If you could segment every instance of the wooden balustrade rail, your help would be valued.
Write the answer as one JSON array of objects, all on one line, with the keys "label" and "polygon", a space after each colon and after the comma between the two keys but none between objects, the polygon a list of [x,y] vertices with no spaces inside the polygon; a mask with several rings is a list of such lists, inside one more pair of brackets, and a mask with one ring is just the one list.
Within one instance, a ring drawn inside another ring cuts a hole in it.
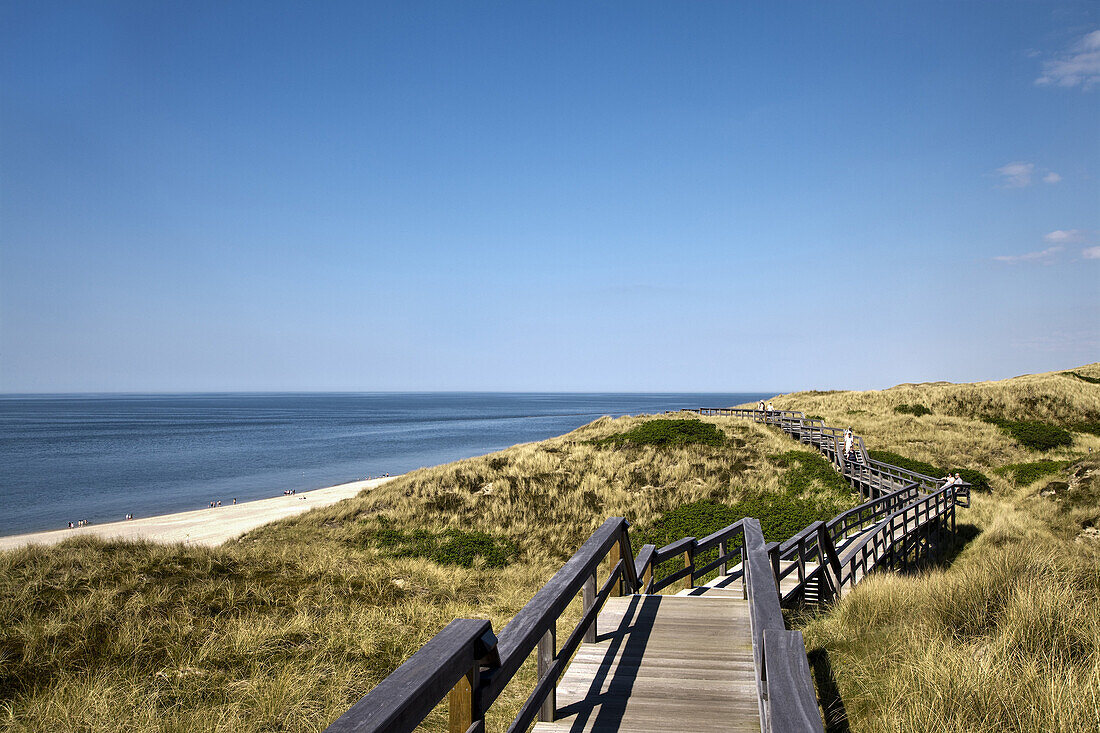
[{"label": "wooden balustrade rail", "polygon": [[[637,591],[639,584],[629,543],[628,522],[623,518],[609,518],[535,595],[495,638],[488,620],[459,619],[453,622],[326,729],[326,733],[402,733],[413,730],[449,691],[450,732],[455,733],[476,733],[484,730],[484,715],[532,652],[538,648],[538,682],[508,731],[525,731],[540,713],[552,720],[553,691],[571,655],[585,638],[594,639],[596,616],[608,596]],[[557,620],[580,590],[582,591],[583,617],[559,649],[555,649]],[[610,560],[607,581],[596,591],[596,570],[606,557]]]},{"label": "wooden balustrade rail", "polygon": [[801,632],[787,630],[781,612],[777,582],[758,519],[746,518],[743,522],[744,552],[744,579],[749,608],[750,627],[762,730],[767,732],[802,731],[807,733],[824,731]]},{"label": "wooden balustrade rail", "polygon": [[[850,479],[864,496],[874,498],[916,482],[924,492],[932,493],[944,485],[944,480],[873,459],[868,454],[862,436],[853,435],[853,452],[855,460],[848,460],[843,449],[845,429],[825,425],[823,420],[805,417],[801,411],[781,410],[764,411],[744,408],[689,408],[682,411],[706,415],[744,417],[779,427],[804,443],[814,445]],[[969,507],[969,483],[956,484],[956,500],[959,506]]]},{"label": "wooden balustrade rail", "polygon": [[[710,572],[742,579],[748,605],[762,729],[767,733],[817,733],[822,727],[801,633],[785,629],[780,604],[805,602],[811,585],[816,585],[818,602],[833,598],[877,567],[904,566],[935,548],[944,533],[955,530],[955,508],[969,497],[969,484],[940,486],[940,480],[868,458],[861,437],[855,436],[856,460],[844,460],[843,431],[795,411],[767,411],[733,408],[694,408],[697,414],[744,417],[775,426],[820,449],[869,500],[825,522],[814,522],[783,543],[765,543],[758,519],[746,517],[701,539],[686,537],[659,548],[647,543],[633,556],[626,518],[608,518],[496,636],[488,620],[456,619],[327,728],[325,733],[409,733],[448,695],[450,733],[484,733],[486,713],[532,652],[536,654],[538,675],[535,686],[507,731],[522,733],[536,720],[554,720],[556,704],[555,690],[569,660],[582,642],[596,641],[596,618],[608,597],[629,593],[655,593],[681,581],[689,589]],[[582,599],[582,617],[559,647],[557,622],[578,592]],[[683,566],[657,580],[660,565],[682,560]],[[797,573],[794,588],[781,596],[781,581]],[[607,579],[597,589],[597,569],[607,560]],[[717,558],[696,566],[701,553],[717,549]]]}]

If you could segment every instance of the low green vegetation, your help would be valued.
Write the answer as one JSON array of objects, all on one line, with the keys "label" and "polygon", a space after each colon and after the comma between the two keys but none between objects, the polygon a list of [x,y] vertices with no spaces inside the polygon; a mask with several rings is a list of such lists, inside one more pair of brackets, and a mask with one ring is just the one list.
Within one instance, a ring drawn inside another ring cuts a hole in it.
[{"label": "low green vegetation", "polygon": [[986,416],[985,420],[999,427],[1002,431],[1011,436],[1021,445],[1032,450],[1045,451],[1059,447],[1072,445],[1073,439],[1071,433],[1064,428],[1052,424],[1029,420],[1016,421]]},{"label": "low green vegetation", "polygon": [[697,444],[719,447],[726,441],[725,434],[714,424],[698,420],[686,419],[652,419],[627,431],[593,441],[597,445],[621,445],[626,443],[637,445],[678,446]]},{"label": "low green vegetation", "polygon": [[819,454],[800,450],[793,450],[780,454],[768,456],[777,466],[788,469],[780,476],[780,487],[789,494],[799,495],[809,490],[816,484],[840,496],[845,496],[851,493],[851,489],[844,478],[834,469],[832,464]]},{"label": "low green vegetation", "polygon": [[925,415],[932,414],[932,410],[922,404],[906,404],[902,403],[894,407],[894,413],[909,414],[919,417]]},{"label": "low green vegetation", "polygon": [[[661,547],[684,537],[702,538],[745,517],[758,518],[766,541],[780,541],[788,539],[814,521],[825,521],[858,503],[858,499],[844,479],[832,468],[830,463],[818,454],[798,450],[768,457],[778,466],[785,469],[780,476],[778,492],[757,492],[731,504],[705,500],[679,506],[663,514],[649,526],[637,528],[635,552],[643,544],[652,544]],[[674,561],[669,561],[655,573],[659,580],[680,568]],[[704,565],[716,559],[718,552],[711,550],[696,557],[696,566]],[[740,546],[740,540],[730,543],[730,549]]]},{"label": "low green vegetation", "polygon": [[948,474],[958,473],[962,479],[971,485],[973,491],[990,491],[989,477],[975,469],[958,467],[946,468],[938,467],[926,462],[915,460],[890,451],[876,450],[869,450],[868,455],[873,459],[935,478],[941,478]]},{"label": "low green vegetation", "polygon": [[946,470],[928,463],[909,458],[893,452],[882,450],[867,450],[870,458],[918,473],[937,478],[944,477]]},{"label": "low green vegetation", "polygon": [[452,528],[440,531],[421,529],[401,530],[382,517],[375,521],[365,520],[363,530],[353,535],[351,542],[379,550],[381,554],[397,558],[412,557],[428,559],[441,565],[450,565],[468,568],[478,566],[492,568],[501,568],[511,563],[518,554],[517,546],[508,539],[477,531],[466,531]]},{"label": "low green vegetation", "polygon": [[1072,463],[1067,460],[1044,460],[1035,462],[1011,464],[996,469],[998,473],[1011,475],[1014,482],[1018,485],[1028,485],[1045,476],[1056,473]]},{"label": "low green vegetation", "polygon": [[1091,421],[1083,421],[1068,423],[1066,427],[1072,431],[1091,434],[1092,435],[1100,436],[1100,421],[1093,420]]},{"label": "low green vegetation", "polygon": [[1094,377],[1082,374],[1075,371],[1065,371],[1060,374],[1073,377],[1091,384],[1100,384],[1100,377]]}]

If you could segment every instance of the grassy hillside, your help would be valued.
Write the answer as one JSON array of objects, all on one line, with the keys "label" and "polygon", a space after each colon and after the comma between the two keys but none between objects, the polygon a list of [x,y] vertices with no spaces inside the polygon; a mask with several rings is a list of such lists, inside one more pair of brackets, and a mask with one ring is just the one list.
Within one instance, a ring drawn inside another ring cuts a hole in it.
[{"label": "grassy hillside", "polygon": [[[935,465],[966,464],[990,469],[1008,464],[1023,463],[1044,459],[1065,459],[1100,451],[1100,384],[1084,380],[1080,376],[1100,378],[1100,362],[1067,371],[1023,376],[1006,380],[965,384],[936,383],[899,385],[886,390],[857,392],[800,392],[778,397],[772,401],[778,409],[796,409],[825,418],[828,425],[849,427],[866,438],[869,448],[887,450]],[[1073,445],[1038,452],[1025,446],[1014,435],[991,420],[1036,422],[1070,431]],[[921,405],[932,412],[921,417],[897,409]]]},{"label": "grassy hillside", "polygon": [[[710,516],[706,511],[665,515],[683,505],[770,507],[778,515],[814,519],[814,510],[829,516],[854,500],[812,452],[796,451],[788,439],[752,423],[726,418],[691,421],[691,430],[638,418],[603,419],[562,437],[409,474],[348,501],[256,530],[239,541],[212,549],[77,540],[56,546],[0,554],[0,725],[13,730],[55,731],[61,728],[88,731],[319,731],[455,617],[489,617],[498,630],[607,516],[629,516],[641,536],[661,537],[663,531],[692,531]],[[534,682],[528,668],[494,708],[495,723],[511,718]],[[439,714],[424,727],[445,730]]]},{"label": "grassy hillside", "polygon": [[[800,393],[776,398],[775,405],[823,415],[833,424],[851,424],[871,445],[938,465],[967,465],[990,475],[991,493],[974,495],[974,508],[961,514],[963,536],[975,537],[949,564],[909,576],[883,574],[865,581],[827,612],[800,617],[822,696],[831,709],[832,730],[869,731],[1100,731],[1100,479],[1100,441],[1088,428],[1100,415],[1100,383],[1079,377],[1100,375],[1100,364],[1075,369],[1076,376],[1058,372],[970,385],[904,385],[877,392]],[[1029,449],[989,419],[1036,421],[1070,429],[1073,444],[1046,451]],[[925,405],[932,414],[918,416],[894,410],[899,405]]]},{"label": "grassy hillside", "polygon": [[[605,517],[630,517],[635,537],[661,542],[706,530],[741,512],[762,515],[770,540],[856,501],[817,457],[776,430],[729,417],[654,423],[650,418],[602,419],[565,436],[409,474],[354,499],[271,525],[217,549],[75,540],[55,547],[0,553],[0,728],[35,731],[319,731],[455,617],[488,617],[499,630]],[[838,731],[1094,731],[1100,728],[1100,467],[1100,439],[1090,430],[1100,414],[1099,364],[1071,371],[972,385],[906,385],[878,392],[803,393],[775,398],[775,404],[825,416],[831,425],[851,424],[873,447],[929,464],[977,469],[989,477],[991,491],[974,496],[974,508],[960,515],[964,546],[948,564],[909,576],[885,575],[868,579],[828,611],[791,618],[804,629],[821,694]],[[1033,451],[1004,424],[1035,421],[1070,431],[1071,445]],[[490,730],[510,719],[534,682],[529,664],[493,709]],[[446,728],[439,713],[425,724],[427,731]],[[574,606],[561,627],[578,617]]]}]

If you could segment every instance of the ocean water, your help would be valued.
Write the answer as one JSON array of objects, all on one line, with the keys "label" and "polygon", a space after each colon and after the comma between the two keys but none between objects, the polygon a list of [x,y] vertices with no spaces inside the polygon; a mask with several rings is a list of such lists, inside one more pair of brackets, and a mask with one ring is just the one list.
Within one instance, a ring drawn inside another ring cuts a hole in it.
[{"label": "ocean water", "polygon": [[61,528],[78,519],[100,522],[121,520],[127,512],[139,517],[203,508],[210,500],[243,501],[281,495],[284,489],[308,490],[387,473],[394,475],[565,433],[604,415],[656,413],[684,407],[729,406],[769,397],[761,394],[489,393],[237,393],[229,394],[0,396],[0,535]]}]

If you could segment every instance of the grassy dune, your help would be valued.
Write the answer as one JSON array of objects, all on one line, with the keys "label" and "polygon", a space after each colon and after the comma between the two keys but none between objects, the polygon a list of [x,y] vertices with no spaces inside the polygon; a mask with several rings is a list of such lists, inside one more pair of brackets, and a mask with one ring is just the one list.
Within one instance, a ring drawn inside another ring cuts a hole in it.
[{"label": "grassy dune", "polygon": [[[212,549],[80,540],[0,554],[0,728],[23,731],[319,731],[454,617],[488,617],[499,630],[605,517],[630,517],[639,538],[680,532],[691,523],[673,510],[690,504],[763,507],[776,528],[809,506],[830,514],[855,500],[790,439],[775,430],[732,418],[705,418],[722,432],[720,441],[640,446],[623,436],[650,434],[643,418],[604,419],[564,436],[409,474],[353,499],[258,529],[236,542]],[[974,497],[974,508],[960,515],[967,543],[949,563],[916,575],[871,577],[828,611],[792,617],[805,631],[821,693],[837,731],[1092,731],[1100,729],[1100,495],[1097,435],[1075,429],[1071,446],[1032,452],[986,418],[1044,420],[1062,427],[1100,420],[1099,364],[1073,370],[1084,377],[1055,373],[974,385],[908,385],[875,393],[807,393],[778,397],[775,404],[825,416],[831,424],[850,424],[876,447],[935,464],[978,468],[990,477],[992,491]],[[494,707],[489,729],[502,729],[534,683],[529,664]],[[895,413],[901,405],[924,404],[932,414]],[[441,710],[423,728],[446,729]],[[575,603],[561,626],[565,629],[579,614]]]},{"label": "grassy dune", "polygon": [[[0,554],[0,726],[15,731],[319,731],[455,617],[488,617],[498,630],[607,516],[627,515],[641,532],[668,511],[689,502],[733,503],[765,494],[796,494],[810,504],[834,508],[852,500],[831,481],[819,481],[788,459],[774,457],[792,450],[791,441],[759,426],[731,419],[707,419],[726,436],[720,445],[617,445],[605,440],[644,424],[643,418],[602,419],[565,436],[406,475],[356,498],[257,530],[238,541],[213,549],[82,540]],[[438,559],[462,558],[447,551],[462,537],[476,549],[487,539],[511,561],[503,567],[447,565],[415,554],[421,550]],[[533,684],[533,669],[526,669],[494,707],[491,728],[511,719]],[[446,729],[441,712],[423,726],[428,730]],[[574,607],[562,628],[580,615]]]},{"label": "grassy dune", "polygon": [[[775,404],[824,415],[834,424],[850,424],[873,445],[941,465],[953,463],[980,469],[991,477],[992,493],[974,495],[974,508],[961,514],[963,536],[974,537],[950,563],[910,576],[884,574],[866,580],[828,611],[796,619],[803,629],[833,730],[878,731],[1100,731],[1100,510],[1100,446],[1095,435],[1075,430],[1071,446],[1046,452],[1030,451],[980,416],[992,414],[1015,420],[1040,420],[1063,426],[1095,421],[1100,414],[1100,384],[1057,372],[970,385],[905,385],[878,392],[805,393],[777,398]],[[926,404],[933,413],[919,418],[893,411],[898,404]],[[1074,370],[1086,376],[1100,375],[1100,364]]]},{"label": "grassy dune", "polygon": [[[866,438],[870,448],[888,450],[936,465],[967,464],[987,469],[1042,459],[1067,459],[1100,452],[1100,436],[1081,430],[1100,421],[1100,386],[1060,371],[996,381],[967,384],[933,383],[899,385],[886,390],[858,392],[818,391],[791,393],[772,400],[778,409],[796,409],[825,418],[828,425],[849,426]],[[1023,446],[984,417],[1039,421],[1071,430],[1074,445],[1038,454]],[[924,405],[933,412],[921,417],[895,411],[900,405]],[[1100,362],[1072,370],[1080,375],[1100,377]]]}]

